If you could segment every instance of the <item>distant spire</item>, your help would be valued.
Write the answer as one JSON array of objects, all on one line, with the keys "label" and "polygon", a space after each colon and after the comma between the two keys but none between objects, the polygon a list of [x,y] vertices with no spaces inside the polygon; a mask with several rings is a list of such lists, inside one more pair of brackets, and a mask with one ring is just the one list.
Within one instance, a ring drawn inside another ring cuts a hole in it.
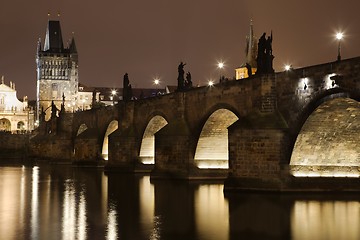
[{"label": "distant spire", "polygon": [[246,56],[246,63],[250,64],[252,68],[256,67],[255,68],[257,67],[256,61],[257,51],[257,45],[256,41],[257,41],[256,37],[254,36],[253,25],[253,21],[251,18],[250,23],[249,35],[247,37]]},{"label": "distant spire", "polygon": [[61,30],[60,23],[59,21],[53,21],[49,20],[48,23],[45,41],[44,46],[44,51],[48,51],[48,50],[52,51],[61,52],[64,50],[62,36]]},{"label": "distant spire", "polygon": [[37,48],[37,52],[38,54],[41,50],[42,49],[41,44],[41,38],[38,39]]},{"label": "distant spire", "polygon": [[2,84],[4,84],[4,75],[2,75],[1,80]]},{"label": "distant spire", "polygon": [[77,53],[77,50],[74,37],[74,32],[73,34],[69,48],[70,53]]}]

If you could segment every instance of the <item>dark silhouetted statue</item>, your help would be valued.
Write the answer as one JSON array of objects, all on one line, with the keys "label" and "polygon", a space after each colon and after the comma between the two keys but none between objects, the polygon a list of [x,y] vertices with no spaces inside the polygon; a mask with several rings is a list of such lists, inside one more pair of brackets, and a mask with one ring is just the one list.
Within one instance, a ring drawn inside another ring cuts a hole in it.
[{"label": "dark silhouetted statue", "polygon": [[265,74],[272,73],[274,72],[273,65],[273,59],[274,57],[272,53],[272,43],[273,37],[271,31],[271,35],[266,39],[266,33],[263,33],[263,34],[259,40],[258,45],[257,65],[257,69],[256,74]]},{"label": "dark silhouetted statue", "polygon": [[184,67],[186,64],[187,63],[180,62],[179,66],[178,67],[178,76],[177,81],[178,79],[178,84],[177,91],[181,91],[184,90],[185,82],[184,76],[185,70],[184,72]]},{"label": "dark silhouetted statue", "polygon": [[54,105],[54,101],[52,101],[51,106],[51,119],[57,118],[56,117],[58,108],[57,110],[57,108],[55,104]]},{"label": "dark silhouetted statue", "polygon": [[129,80],[128,73],[125,73],[123,80],[123,99],[124,101],[128,101],[131,100],[132,96],[132,92],[131,85],[129,82]]},{"label": "dark silhouetted statue", "polygon": [[190,72],[187,72],[186,77],[185,88],[188,89],[192,88],[192,79],[191,81],[192,77]]},{"label": "dark silhouetted statue", "polygon": [[249,63],[245,63],[247,64],[245,65],[248,73],[248,77],[251,77],[252,75],[252,69],[250,64]]}]

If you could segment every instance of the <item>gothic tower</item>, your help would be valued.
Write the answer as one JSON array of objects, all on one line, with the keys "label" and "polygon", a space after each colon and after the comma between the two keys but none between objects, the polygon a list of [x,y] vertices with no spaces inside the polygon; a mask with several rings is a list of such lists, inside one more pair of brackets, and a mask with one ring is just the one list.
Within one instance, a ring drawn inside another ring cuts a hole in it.
[{"label": "gothic tower", "polygon": [[251,19],[250,24],[250,29],[249,34],[246,38],[245,59],[245,63],[235,70],[236,72],[236,80],[249,77],[249,75],[247,65],[251,67],[252,72],[251,75],[254,75],[257,69],[257,63],[256,59],[257,55],[257,39],[254,34],[253,27],[253,22]]},{"label": "gothic tower", "polygon": [[63,44],[60,22],[58,21],[49,20],[43,49],[42,48],[40,38],[38,42],[36,58],[37,74],[37,121],[42,110],[44,110],[46,114],[45,119],[48,120],[51,115],[51,107],[52,100],[55,104],[60,111],[64,95],[65,99],[65,111],[72,111],[76,109],[76,97],[78,90],[78,55],[74,38],[74,36],[66,48]]}]

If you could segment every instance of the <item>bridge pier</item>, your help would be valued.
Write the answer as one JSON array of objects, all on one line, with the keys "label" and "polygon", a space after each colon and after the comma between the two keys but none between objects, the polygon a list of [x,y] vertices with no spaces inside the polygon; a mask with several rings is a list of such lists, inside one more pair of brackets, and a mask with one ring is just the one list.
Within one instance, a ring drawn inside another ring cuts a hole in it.
[{"label": "bridge pier", "polygon": [[185,120],[183,119],[178,119],[167,125],[155,134],[155,164],[154,169],[151,174],[151,178],[170,178],[187,179],[191,178],[191,174],[196,168],[194,161],[194,157],[192,149],[195,143],[194,139]]},{"label": "bridge pier", "polygon": [[82,164],[86,164],[90,163],[91,164],[96,164],[98,163],[100,159],[101,153],[100,151],[101,147],[99,144],[98,136],[99,134],[97,130],[98,129],[91,128],[93,129],[87,129],[76,138],[74,142],[74,159],[73,163],[81,165]]},{"label": "bridge pier", "polygon": [[229,127],[229,175],[225,182],[224,187],[224,191],[243,190],[255,190],[280,191],[286,183],[286,179],[290,176],[286,168],[283,167],[289,155],[288,152],[288,138],[287,127],[285,122],[280,114],[275,112],[266,114],[260,113],[254,113],[238,121]]},{"label": "bridge pier", "polygon": [[107,171],[126,172],[133,172],[136,170],[136,166],[138,162],[138,150],[139,148],[138,143],[139,141],[134,129],[131,125],[130,127],[122,131],[118,130],[109,135],[109,147],[108,145],[109,152],[109,156],[108,154],[109,159],[106,167]]}]

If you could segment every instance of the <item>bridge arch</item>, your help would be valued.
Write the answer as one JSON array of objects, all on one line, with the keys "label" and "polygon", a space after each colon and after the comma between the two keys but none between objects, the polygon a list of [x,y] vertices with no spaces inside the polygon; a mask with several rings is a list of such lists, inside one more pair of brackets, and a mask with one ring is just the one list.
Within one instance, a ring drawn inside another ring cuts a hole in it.
[{"label": "bridge arch", "polygon": [[[360,101],[360,94],[356,92],[337,87],[338,88],[333,88],[315,95],[314,96],[298,115],[295,120],[293,124],[289,123],[293,126],[289,126],[292,128],[292,134],[296,137],[299,133],[305,122],[312,113],[322,104],[332,99],[337,98],[349,98],[353,99],[357,101]],[[296,141],[293,138],[294,142]]]},{"label": "bridge arch", "polygon": [[168,124],[168,122],[163,115],[164,114],[156,113],[151,115],[150,119],[147,124],[145,129],[143,132],[142,138],[139,155],[140,161],[141,163],[146,164],[154,164],[155,162],[155,133],[159,131],[161,129]]},{"label": "bridge arch", "polygon": [[360,177],[359,169],[360,163],[359,157],[360,155],[360,135],[358,134],[360,130],[360,105],[358,97],[350,93],[343,92],[339,92],[327,96],[317,102],[311,104],[321,103],[311,112],[304,112],[305,121],[298,133],[293,146],[290,163],[291,174],[298,177],[304,176],[323,177]]},{"label": "bridge arch", "polygon": [[198,135],[198,140],[195,151],[194,158],[195,164],[198,168],[205,169],[229,169],[228,144],[228,127],[239,119],[238,115],[234,109],[230,106],[226,104],[218,104],[212,108],[203,120],[200,127],[201,131]]},{"label": "bridge arch", "polygon": [[104,160],[108,160],[108,149],[109,139],[109,135],[118,129],[118,121],[116,120],[112,120],[108,125],[105,132],[103,140],[102,149],[101,151],[102,157]]}]

